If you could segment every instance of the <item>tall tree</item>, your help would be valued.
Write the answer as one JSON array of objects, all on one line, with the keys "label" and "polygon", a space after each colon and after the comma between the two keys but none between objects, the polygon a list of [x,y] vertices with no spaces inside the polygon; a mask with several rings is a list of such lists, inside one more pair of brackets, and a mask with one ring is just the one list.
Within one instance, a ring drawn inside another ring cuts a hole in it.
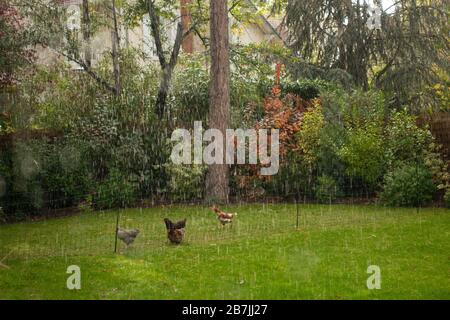
[{"label": "tall tree", "polygon": [[117,17],[116,4],[116,0],[112,0],[112,15],[113,19],[112,36],[112,50],[113,68],[115,84],[115,93],[120,94],[122,86],[121,79],[120,62],[119,58],[120,50],[120,41],[118,21]]},{"label": "tall tree", "polygon": [[[204,1],[198,0],[194,1],[190,0],[165,1],[161,0],[136,0],[133,5],[129,5],[127,14],[130,26],[135,26],[137,18],[141,19],[144,14],[148,14],[150,21],[150,30],[154,43],[156,53],[161,69],[161,75],[160,82],[155,109],[159,119],[163,120],[167,113],[167,99],[170,89],[173,72],[176,66],[181,48],[187,53],[191,53],[193,49],[194,33],[200,39],[205,47],[209,48],[209,40],[204,33],[204,28],[209,20],[208,11],[208,5]],[[255,7],[251,1],[234,0],[230,0],[230,6],[228,11],[238,20],[246,20],[255,15],[254,10]],[[175,37],[172,43],[168,43],[165,31],[165,26],[171,23],[177,23],[177,29]]]},{"label": "tall tree", "polygon": [[375,86],[395,94],[398,104],[411,103],[425,87],[440,81],[437,70],[448,72],[449,62],[448,58],[450,46],[448,40],[448,8],[445,0],[397,0],[393,6],[381,9],[381,28],[371,28],[367,23],[371,12],[365,0],[327,0],[323,1],[309,0],[289,0],[286,12],[286,24],[289,29],[292,46],[302,58],[318,67],[318,72],[343,75],[334,71],[344,70],[354,84],[364,88]]},{"label": "tall tree", "polygon": [[33,60],[34,56],[34,51],[29,49],[29,47],[32,43],[27,30],[22,22],[22,19],[15,7],[5,0],[0,0],[0,89],[12,83],[16,80],[15,72],[22,66],[27,64]]},{"label": "tall tree", "polygon": [[[210,75],[211,73],[210,94],[210,103],[209,124],[210,128],[217,129],[221,131],[224,137],[230,121],[230,73],[229,50],[229,25],[227,0],[210,0],[210,42],[211,62]],[[206,178],[206,199],[215,201],[228,202],[229,186],[228,188],[229,168],[227,164],[213,164],[209,166]],[[222,148],[225,149],[223,144]]]},{"label": "tall tree", "polygon": [[84,44],[85,48],[84,53],[84,58],[88,67],[92,67],[92,62],[91,39],[91,21],[89,7],[89,0],[83,0],[82,5],[82,10],[83,14],[82,19],[82,28]]},{"label": "tall tree", "polygon": [[169,60],[167,62],[163,47],[163,43],[161,35],[161,23],[160,18],[157,12],[155,4],[153,0],[148,0],[148,10],[150,21],[151,32],[154,40],[158,58],[162,71],[162,75],[156,103],[156,112],[160,120],[164,118],[167,98],[168,95],[174,68],[176,66],[183,39],[190,31],[183,34],[183,30],[181,22],[177,23],[177,30],[175,40]]},{"label": "tall tree", "polygon": [[[199,37],[205,47],[209,47],[209,42],[206,36],[202,33],[203,27],[209,20],[207,6],[204,1],[180,0],[176,1],[138,0],[131,8],[138,16],[144,13],[143,8],[145,6],[145,13],[149,13],[151,34],[154,41],[157,56],[162,72],[156,105],[156,112],[159,118],[163,119],[167,112],[167,97],[169,93],[173,71],[176,66],[181,47],[187,53],[191,53],[193,49],[194,34]],[[250,1],[234,0],[230,0],[230,7],[228,11],[232,15],[239,20],[250,19],[250,16],[254,16],[254,4]],[[174,42],[169,44],[169,49],[165,48],[163,21],[162,17],[169,17],[173,21],[181,20],[177,25],[177,30]],[[173,13],[180,9],[178,14]],[[179,2],[179,6],[175,5]]]}]

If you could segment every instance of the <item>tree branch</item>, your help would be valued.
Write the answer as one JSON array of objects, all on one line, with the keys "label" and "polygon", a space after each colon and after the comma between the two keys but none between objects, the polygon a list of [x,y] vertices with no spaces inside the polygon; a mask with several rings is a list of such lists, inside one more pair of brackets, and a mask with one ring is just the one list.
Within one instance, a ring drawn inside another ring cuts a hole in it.
[{"label": "tree branch", "polygon": [[84,40],[86,45],[85,50],[85,56],[84,58],[88,66],[91,67],[92,60],[91,43],[91,22],[89,10],[89,4],[88,0],[83,0],[82,6],[83,12],[82,20],[82,24],[83,40]]},{"label": "tree branch", "polygon": [[204,37],[198,29],[199,28],[194,28],[194,31],[195,33],[200,39],[205,48],[207,48],[208,42],[206,37]]},{"label": "tree branch", "polygon": [[168,67],[169,67],[172,71],[175,66],[176,65],[180,50],[183,39],[191,32],[187,32],[183,34],[183,28],[181,23],[179,22],[177,25],[177,31],[173,49]]},{"label": "tree branch", "polygon": [[375,77],[375,83],[378,84],[381,78],[393,65],[397,57],[397,55],[400,49],[400,45],[399,47],[397,47],[396,51],[393,55],[391,59],[389,60],[381,71],[379,71]]},{"label": "tree branch", "polygon": [[113,66],[115,85],[115,91],[118,95],[121,91],[122,84],[121,83],[120,60],[119,62],[120,42],[119,31],[117,18],[115,0],[112,0],[113,27],[112,36],[112,50]]},{"label": "tree branch", "polygon": [[99,75],[92,70],[92,68],[87,65],[84,61],[76,59],[76,58],[62,51],[56,50],[58,49],[50,48],[59,54],[65,57],[69,60],[76,63],[83,68],[84,71],[103,87],[114,94],[118,94],[115,87],[111,85]]},{"label": "tree branch", "polygon": [[158,58],[162,69],[166,68],[166,58],[165,58],[161,39],[160,32],[160,22],[159,18],[156,14],[154,3],[152,0],[148,0],[148,8],[150,20],[151,32],[153,37],[155,41],[155,45],[157,53]]}]

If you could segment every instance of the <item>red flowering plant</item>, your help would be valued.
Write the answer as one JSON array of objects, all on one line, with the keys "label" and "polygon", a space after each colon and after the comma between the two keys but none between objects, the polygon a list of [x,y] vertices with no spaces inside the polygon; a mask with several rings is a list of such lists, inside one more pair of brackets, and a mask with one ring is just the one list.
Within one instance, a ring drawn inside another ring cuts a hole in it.
[{"label": "red flowering plant", "polygon": [[[260,129],[279,129],[279,161],[280,167],[287,164],[288,154],[292,152],[301,152],[298,147],[298,133],[301,127],[303,116],[305,112],[316,104],[321,102],[317,99],[311,100],[305,100],[296,94],[288,93],[283,93],[277,80],[271,91],[270,95],[264,98],[263,103],[263,117],[253,125],[257,132]],[[234,168],[234,182],[237,190],[248,198],[255,198],[264,195],[263,184],[271,181],[274,177],[269,175],[265,176],[261,175],[261,171],[262,163],[238,166]],[[268,146],[271,142],[270,137],[268,134]],[[280,71],[277,67],[277,77]]]}]

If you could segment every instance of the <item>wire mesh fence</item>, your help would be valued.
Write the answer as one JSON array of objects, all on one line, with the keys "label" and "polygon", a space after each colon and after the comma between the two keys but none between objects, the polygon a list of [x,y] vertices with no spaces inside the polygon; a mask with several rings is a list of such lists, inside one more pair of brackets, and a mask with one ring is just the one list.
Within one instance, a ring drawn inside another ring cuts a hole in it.
[{"label": "wire mesh fence", "polygon": [[[400,213],[417,214],[415,209],[398,209],[380,206],[340,204],[299,203],[292,201],[282,203],[266,202],[249,204],[240,202],[223,207],[228,211],[239,213],[231,225],[222,226],[208,205],[202,204],[185,204],[161,205],[150,208],[138,208],[103,211],[80,211],[64,217],[27,223],[20,223],[1,226],[0,230],[2,242],[0,246],[0,256],[8,260],[32,260],[36,258],[81,256],[113,254],[115,250],[115,235],[117,218],[119,227],[127,229],[139,229],[140,233],[134,243],[128,247],[119,240],[117,253],[143,254],[147,251],[165,250],[169,244],[163,219],[167,217],[175,220],[187,218],[186,234],[182,245],[196,246],[231,243],[245,243],[253,239],[292,233],[299,231],[310,232],[350,228],[376,229],[380,221],[384,224],[388,222],[400,226],[409,219]],[[8,238],[8,234],[15,235]]]}]

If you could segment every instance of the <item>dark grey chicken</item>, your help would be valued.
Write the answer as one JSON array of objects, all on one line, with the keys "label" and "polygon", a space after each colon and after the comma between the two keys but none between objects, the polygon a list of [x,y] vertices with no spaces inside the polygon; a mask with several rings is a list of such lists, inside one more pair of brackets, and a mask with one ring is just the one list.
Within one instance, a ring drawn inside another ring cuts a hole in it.
[{"label": "dark grey chicken", "polygon": [[127,246],[134,242],[135,239],[138,235],[140,231],[137,229],[127,230],[119,227],[117,231],[117,235],[119,239],[123,241]]}]

